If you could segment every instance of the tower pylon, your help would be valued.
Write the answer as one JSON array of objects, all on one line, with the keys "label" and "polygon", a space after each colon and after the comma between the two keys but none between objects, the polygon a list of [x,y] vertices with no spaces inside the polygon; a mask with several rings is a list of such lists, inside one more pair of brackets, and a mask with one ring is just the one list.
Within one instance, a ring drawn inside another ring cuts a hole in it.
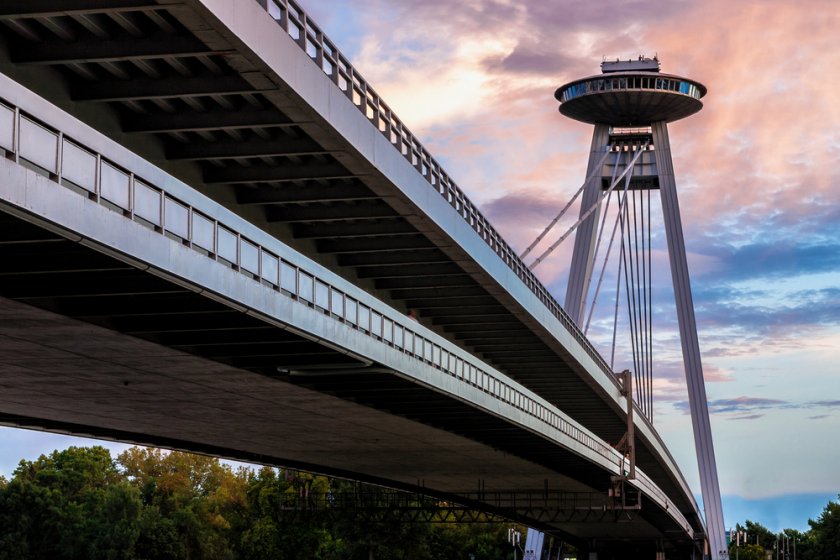
[{"label": "tower pylon", "polygon": [[[586,177],[591,177],[584,187],[579,226],[577,230],[565,302],[566,310],[579,326],[583,326],[597,243],[599,211],[591,208],[600,204],[602,191],[613,186],[617,165],[632,166],[625,190],[659,190],[668,250],[701,486],[710,556],[714,560],[719,560],[727,554],[720,493],[690,282],[667,124],[695,113],[701,109],[706,89],[702,84],[686,78],[660,73],[659,60],[640,57],[636,60],[602,62],[602,74],[574,81],[559,87],[554,96],[561,102],[559,111],[566,116],[595,126]],[[616,151],[615,164],[599,157],[606,151]]]}]

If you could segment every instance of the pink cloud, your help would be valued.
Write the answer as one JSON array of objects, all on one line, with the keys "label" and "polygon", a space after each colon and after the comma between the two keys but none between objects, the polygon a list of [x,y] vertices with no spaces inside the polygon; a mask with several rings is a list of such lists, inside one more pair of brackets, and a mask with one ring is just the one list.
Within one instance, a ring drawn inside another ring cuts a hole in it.
[{"label": "pink cloud", "polygon": [[[478,0],[463,3],[416,1],[377,4],[376,19],[366,20],[372,31],[360,64],[370,63],[375,87],[389,99],[420,100],[412,95],[431,83],[447,91],[446,121],[406,123],[452,160],[452,175],[476,200],[485,201],[521,190],[540,191],[557,203],[572,193],[582,179],[590,127],[560,117],[552,96],[554,88],[575,77],[595,73],[602,54],[629,56],[657,49],[662,58],[664,71],[683,73],[707,84],[710,89],[703,112],[671,127],[686,227],[693,235],[714,234],[722,220],[728,220],[735,235],[750,236],[770,215],[781,213],[780,221],[794,227],[817,206],[838,202],[837,173],[832,167],[838,156],[837,132],[825,123],[840,122],[840,94],[836,76],[824,69],[837,67],[838,56],[833,39],[840,17],[829,1],[810,2],[808,8],[780,1],[733,4],[720,0],[699,4],[672,2],[664,6],[640,2],[620,2],[613,7],[617,16],[604,19],[602,9],[580,3],[504,2]],[[475,75],[482,86],[459,98],[457,83],[435,82],[436,77]],[[464,44],[472,45],[465,57]]]}]

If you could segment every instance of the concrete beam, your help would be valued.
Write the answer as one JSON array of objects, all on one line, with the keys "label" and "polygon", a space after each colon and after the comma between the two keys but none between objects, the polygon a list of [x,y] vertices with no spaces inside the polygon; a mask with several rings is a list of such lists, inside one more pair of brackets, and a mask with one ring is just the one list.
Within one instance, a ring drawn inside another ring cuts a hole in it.
[{"label": "concrete beam", "polygon": [[[353,178],[354,174],[350,172],[340,164],[331,162],[313,162],[308,164],[271,166],[265,165],[254,165],[246,167],[232,165],[224,168],[205,166],[203,176],[204,182],[208,184],[238,184],[260,182],[275,182],[294,181],[310,179],[336,179]],[[392,216],[397,214],[392,212]]]},{"label": "concrete beam", "polygon": [[161,6],[148,0],[108,0],[106,4],[99,0],[4,0],[0,5],[0,20],[26,18],[54,17],[91,14],[128,12],[135,11],[143,11],[160,7]]},{"label": "concrete beam", "polygon": [[371,278],[377,279],[384,278],[397,278],[412,277],[416,278],[425,277],[432,277],[441,278],[451,276],[458,276],[465,273],[457,264],[451,263],[396,264],[394,265],[370,266],[362,267],[357,270],[357,276],[362,279]]},{"label": "concrete beam", "polygon": [[147,79],[100,81],[94,85],[89,83],[77,83],[71,87],[71,98],[76,101],[105,102],[115,102],[161,99],[175,99],[216,95],[226,95],[256,93],[255,88],[238,75],[205,75],[193,77],[172,77],[166,80]]},{"label": "concrete beam", "polygon": [[376,237],[388,237],[396,235],[418,234],[416,228],[401,218],[394,219],[338,224],[325,223],[316,225],[296,224],[292,225],[293,237],[303,239],[330,239]]},{"label": "concrete beam", "polygon": [[334,239],[330,240],[326,239],[318,240],[316,244],[317,250],[322,253],[356,253],[435,248],[433,244],[426,238],[420,235],[415,235],[405,235],[397,237],[375,237]]},{"label": "concrete beam", "polygon": [[124,118],[122,124],[125,131],[131,133],[199,132],[204,131],[287,127],[294,126],[293,122],[285,115],[274,109],[250,109],[244,108],[238,111],[212,110],[204,112],[192,111],[182,111],[172,114],[131,115]]},{"label": "concrete beam", "polygon": [[166,159],[188,161],[236,159],[243,158],[280,157],[335,153],[321,147],[315,142],[309,139],[286,137],[282,137],[269,140],[259,140],[255,139],[232,141],[174,143],[166,149]]},{"label": "concrete beam", "polygon": [[178,58],[224,54],[208,48],[204,43],[189,35],[182,36],[176,35],[158,34],[147,37],[137,38],[119,38],[106,40],[56,41],[46,41],[39,43],[14,46],[11,50],[11,58],[14,63],[48,65],[111,62],[168,58]]},{"label": "concrete beam", "polygon": [[[374,253],[363,253],[350,255],[344,254],[338,256],[338,262],[340,266],[366,267],[377,267],[383,265],[430,264],[451,263],[451,261],[441,252],[437,249],[427,249],[429,250],[401,251]],[[487,297],[487,300],[495,302],[492,298]]]},{"label": "concrete beam", "polygon": [[293,185],[285,185],[278,187],[264,187],[254,188],[240,187],[236,189],[236,200],[239,205],[258,205],[327,202],[355,200],[376,200],[380,198],[375,195],[365,186],[359,183],[339,183],[328,185],[314,183],[303,186]]}]

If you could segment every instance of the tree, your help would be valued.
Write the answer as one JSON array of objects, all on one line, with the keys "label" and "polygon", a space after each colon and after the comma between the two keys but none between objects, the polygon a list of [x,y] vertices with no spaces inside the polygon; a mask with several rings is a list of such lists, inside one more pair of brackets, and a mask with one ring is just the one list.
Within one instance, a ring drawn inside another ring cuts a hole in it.
[{"label": "tree", "polygon": [[[512,557],[512,546],[507,539],[507,531],[511,524],[465,524],[449,523],[434,527],[433,540],[433,559],[438,560],[447,560],[453,558],[480,558],[484,560],[506,560]],[[526,527],[517,527],[522,535],[526,531]],[[522,545],[524,547],[524,539]]]},{"label": "tree", "polygon": [[[509,560],[512,551],[505,538],[507,524],[494,525],[405,523],[390,490],[289,469],[233,470],[212,457],[134,447],[124,452],[115,461],[104,447],[71,448],[29,461],[21,461],[10,480],[0,477],[0,560],[240,560],[310,558],[318,560],[435,560],[472,557],[487,560]],[[371,507],[361,516],[355,507],[359,502],[339,503],[342,490]]]},{"label": "tree", "polygon": [[235,557],[230,542],[231,530],[245,514],[247,474],[243,471],[235,473],[216,458],[174,451],[169,452],[156,449],[133,447],[120,454],[118,461],[131,484],[140,492],[145,508],[138,541],[138,552],[148,557],[226,560]]},{"label": "tree", "polygon": [[784,542],[785,550],[788,553],[787,560],[794,560],[794,555],[797,560],[817,560],[813,557],[812,550],[812,546],[813,536],[811,531],[805,532],[804,533],[797,530],[788,528],[782,531],[782,535],[786,542]]},{"label": "tree", "polygon": [[268,558],[295,558],[304,553],[317,559],[321,548],[330,547],[335,550],[337,546],[324,526],[323,520],[314,515],[308,516],[295,515],[299,509],[328,492],[329,482],[326,478],[291,470],[281,470],[265,467],[249,478],[247,488],[248,515],[239,542],[240,557],[244,560]]},{"label": "tree", "polygon": [[[737,560],[767,560],[767,554],[764,548],[759,545],[753,544],[740,545],[737,553]],[[736,554],[733,553],[730,557],[733,560],[736,558]]]},{"label": "tree", "polygon": [[833,501],[829,501],[818,519],[808,521],[812,535],[812,545],[813,558],[818,558],[822,560],[840,560],[840,503]]},{"label": "tree", "polygon": [[89,448],[70,447],[66,450],[39,457],[36,461],[21,461],[12,478],[0,491],[0,559],[9,560],[20,558],[35,559],[94,559],[115,560],[121,558],[132,558],[134,546],[138,535],[136,525],[141,506],[138,492],[123,481],[107,449],[97,446]]},{"label": "tree", "polygon": [[747,542],[760,545],[764,550],[772,550],[774,544],[778,536],[759,523],[747,520],[744,526],[736,525],[736,528],[747,533]]}]

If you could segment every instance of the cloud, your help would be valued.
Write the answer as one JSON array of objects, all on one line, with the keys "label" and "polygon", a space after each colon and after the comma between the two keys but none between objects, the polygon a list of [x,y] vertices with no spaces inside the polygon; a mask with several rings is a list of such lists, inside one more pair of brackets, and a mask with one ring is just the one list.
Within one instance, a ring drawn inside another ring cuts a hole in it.
[{"label": "cloud", "polygon": [[789,402],[776,399],[749,397],[744,396],[731,399],[720,399],[709,402],[709,408],[711,413],[743,412],[748,411],[773,409],[776,408],[785,408],[790,406]]},{"label": "cloud", "polygon": [[821,401],[816,401],[810,404],[814,406],[819,407],[836,408],[840,408],[840,400],[825,400]]},{"label": "cloud", "polygon": [[[799,402],[761,397],[754,397],[743,396],[734,398],[718,399],[708,401],[709,414],[724,415],[730,420],[755,419],[764,416],[763,411],[789,409],[800,409],[804,410],[826,408],[832,409],[840,408],[840,401],[833,400],[825,401],[813,401]],[[690,406],[687,400],[673,401],[673,408],[686,414],[690,414]],[[829,414],[821,414],[807,418],[811,419],[819,419],[829,416]]]},{"label": "cloud", "polygon": [[[806,272],[810,274],[822,272],[840,272],[840,242],[814,244],[810,241],[794,242],[789,238],[781,241],[775,240],[761,241],[738,247],[723,245],[712,245],[708,248],[713,257],[721,263],[718,269],[718,276],[724,276],[729,281],[760,278],[769,280],[800,275]],[[830,227],[840,236],[840,222]]]},{"label": "cloud", "polygon": [[834,295],[835,290],[809,291],[810,299],[805,299],[806,295],[801,292],[786,297],[779,294],[765,293],[765,298],[778,298],[774,303],[752,303],[748,300],[740,301],[735,297],[728,299],[713,300],[700,297],[696,299],[698,316],[702,314],[705,324],[743,329],[759,334],[773,334],[782,329],[790,329],[805,325],[840,325],[840,302]]},{"label": "cloud", "polygon": [[[781,400],[765,398],[741,396],[736,398],[722,399],[712,400],[708,402],[708,406],[710,414],[728,414],[734,419],[744,419],[757,418],[763,415],[756,412],[773,409],[788,408],[792,406],[789,402]],[[681,411],[686,414],[690,414],[690,406],[688,400],[674,402],[674,408]]]},{"label": "cloud", "polygon": [[733,420],[753,420],[762,418],[766,415],[762,414],[754,413],[755,414],[740,415],[731,417],[730,419]]},{"label": "cloud", "polygon": [[490,57],[484,61],[485,68],[490,71],[510,72],[517,74],[542,74],[546,73],[559,74],[574,64],[576,60],[568,56],[560,55],[544,43],[535,39],[528,39],[517,44],[512,51],[500,57]]}]

